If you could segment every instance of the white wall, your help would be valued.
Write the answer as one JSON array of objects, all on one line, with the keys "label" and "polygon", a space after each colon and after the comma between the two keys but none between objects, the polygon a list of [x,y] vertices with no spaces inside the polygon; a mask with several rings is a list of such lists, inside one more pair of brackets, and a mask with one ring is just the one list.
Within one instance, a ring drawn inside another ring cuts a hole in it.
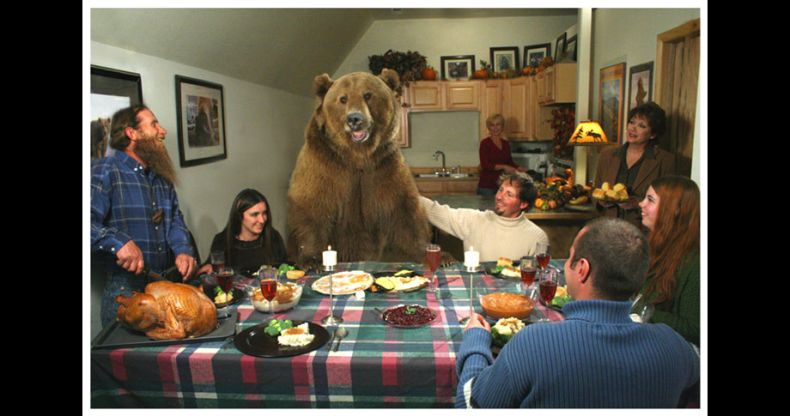
[{"label": "white wall", "polygon": [[[654,61],[654,79],[651,88],[655,87],[655,68],[657,40],[659,34],[689,21],[700,17],[700,9],[593,9],[593,41],[592,72],[590,94],[590,114],[593,119],[600,119],[598,106],[599,94],[598,88],[601,68],[622,62],[626,63],[626,71],[625,82],[628,83],[628,74],[632,66]],[[597,165],[597,156],[590,159],[589,178],[592,179]],[[692,160],[692,172],[699,172],[700,159],[695,154]],[[699,138],[695,129],[695,149]],[[701,71],[700,82],[705,82]],[[624,93],[628,95],[628,88],[626,84]],[[623,119],[623,132],[627,121]],[[624,109],[624,117],[628,111]],[[698,106],[701,101],[697,99]]]},{"label": "white wall", "polygon": [[[375,21],[332,76],[336,78],[350,72],[361,71],[369,72],[368,56],[384,54],[389,49],[402,52],[417,51],[426,57],[428,65],[433,66],[441,74],[441,56],[464,55],[474,55],[475,69],[480,69],[479,60],[490,62],[490,47],[515,46],[519,47],[519,59],[523,62],[523,46],[544,43],[552,43],[552,49],[557,36],[576,23],[576,15],[566,16],[515,17],[456,19],[432,19],[386,20]],[[472,121],[479,114],[475,112],[458,113],[415,113],[410,116],[411,132],[410,136],[412,147],[402,151],[408,163],[414,166],[433,166],[438,163],[430,158],[437,148],[446,152],[448,165],[478,166],[479,119]]]},{"label": "white wall", "polygon": [[[206,259],[213,236],[225,225],[232,200],[241,189],[251,187],[261,191],[269,200],[273,214],[273,224],[286,239],[286,197],[289,179],[299,150],[304,140],[303,133],[315,104],[313,100],[276,89],[247,82],[204,70],[95,42],[91,42],[91,64],[137,73],[141,75],[144,103],[150,107],[167,131],[166,146],[175,164],[180,182],[177,191],[187,225],[195,236],[201,256]],[[179,159],[175,86],[175,74],[213,82],[223,86],[227,147],[227,159],[207,164],[183,168],[179,168]],[[99,302],[92,302],[98,309]]]},{"label": "white wall", "polygon": [[430,166],[441,167],[441,159],[433,160],[432,156],[437,149],[445,153],[447,167],[459,166],[477,166],[479,162],[479,135],[480,113],[475,111],[463,111],[465,112],[413,113],[409,115],[411,147],[402,149],[401,150],[409,166]]}]

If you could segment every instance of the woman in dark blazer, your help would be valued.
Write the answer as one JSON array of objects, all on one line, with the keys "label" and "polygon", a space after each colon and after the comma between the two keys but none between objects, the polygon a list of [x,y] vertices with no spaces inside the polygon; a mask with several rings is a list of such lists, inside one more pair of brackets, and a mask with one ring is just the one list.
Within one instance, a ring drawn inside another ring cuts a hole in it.
[{"label": "woman in dark blazer", "polygon": [[622,203],[615,203],[600,201],[596,203],[597,210],[603,215],[623,218],[637,226],[641,226],[641,213],[638,204],[644,197],[651,182],[658,177],[675,174],[676,158],[674,154],[661,149],[657,146],[658,138],[664,133],[666,125],[666,116],[664,110],[653,102],[647,102],[636,107],[629,111],[625,142],[622,146],[604,148],[599,157],[594,185],[598,189],[605,181],[612,187],[618,182],[626,185],[630,199]]}]

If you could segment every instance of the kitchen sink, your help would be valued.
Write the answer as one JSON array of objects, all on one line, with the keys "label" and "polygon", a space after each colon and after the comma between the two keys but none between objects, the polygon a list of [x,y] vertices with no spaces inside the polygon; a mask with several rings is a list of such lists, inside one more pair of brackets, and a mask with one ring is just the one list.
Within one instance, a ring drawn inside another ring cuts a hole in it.
[{"label": "kitchen sink", "polygon": [[467,173],[442,174],[432,173],[422,173],[413,175],[417,178],[434,178],[447,177],[455,179],[459,179],[468,178],[472,177],[474,175]]}]

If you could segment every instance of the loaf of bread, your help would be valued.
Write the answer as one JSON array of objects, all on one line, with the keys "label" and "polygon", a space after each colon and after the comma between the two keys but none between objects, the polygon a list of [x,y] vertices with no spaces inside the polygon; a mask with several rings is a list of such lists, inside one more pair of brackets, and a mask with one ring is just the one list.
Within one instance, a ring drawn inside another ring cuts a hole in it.
[{"label": "loaf of bread", "polygon": [[305,271],[301,270],[290,270],[286,272],[286,275],[289,280],[294,280],[302,278],[305,275]]},{"label": "loaf of bread", "polygon": [[521,294],[506,292],[496,292],[486,295],[480,297],[481,304],[485,313],[489,316],[496,319],[511,317],[522,319],[527,318],[534,308],[534,302],[525,295]]},{"label": "loaf of bread", "polygon": [[497,261],[497,266],[512,266],[513,264],[512,260],[506,257],[499,257]]}]

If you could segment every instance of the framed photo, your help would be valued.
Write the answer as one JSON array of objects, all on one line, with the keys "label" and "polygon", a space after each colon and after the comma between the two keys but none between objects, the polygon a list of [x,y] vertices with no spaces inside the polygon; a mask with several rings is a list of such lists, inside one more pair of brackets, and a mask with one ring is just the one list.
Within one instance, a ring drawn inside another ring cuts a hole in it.
[{"label": "framed photo", "polygon": [[118,110],[134,105],[142,104],[142,93],[141,78],[139,74],[99,66],[91,65],[91,115],[90,130],[91,134],[90,155],[91,160],[111,155],[115,151],[109,147],[110,122],[113,115]]},{"label": "framed photo", "polygon": [[566,33],[564,32],[559,36],[558,36],[555,42],[555,46],[554,61],[557,62],[562,58],[565,50],[566,37]]},{"label": "framed photo", "polygon": [[519,51],[519,47],[490,47],[490,54],[491,64],[494,72],[499,72],[509,70],[513,70],[518,71],[520,68]]},{"label": "framed photo", "polygon": [[440,60],[441,64],[441,79],[446,80],[467,80],[471,78],[475,70],[474,55],[458,55],[454,56],[441,56]]},{"label": "framed photo", "polygon": [[613,143],[621,143],[622,139],[621,130],[623,114],[624,84],[625,62],[613,65],[600,69],[599,90],[599,113],[600,123],[607,137]]},{"label": "framed photo", "polygon": [[576,61],[577,57],[577,34],[568,39],[565,43],[565,50],[563,55],[563,59],[567,58],[571,60]]},{"label": "framed photo", "polygon": [[545,43],[543,44],[538,44],[526,46],[524,48],[524,59],[523,66],[538,66],[544,57],[551,56],[551,43]]},{"label": "framed photo", "polygon": [[187,167],[207,163],[227,158],[226,145],[224,103],[222,85],[182,76],[176,74],[175,78],[176,84],[177,120],[180,167]]},{"label": "framed photo", "polygon": [[629,71],[629,90],[628,111],[639,105],[652,100],[652,83],[653,61],[631,67]]}]

